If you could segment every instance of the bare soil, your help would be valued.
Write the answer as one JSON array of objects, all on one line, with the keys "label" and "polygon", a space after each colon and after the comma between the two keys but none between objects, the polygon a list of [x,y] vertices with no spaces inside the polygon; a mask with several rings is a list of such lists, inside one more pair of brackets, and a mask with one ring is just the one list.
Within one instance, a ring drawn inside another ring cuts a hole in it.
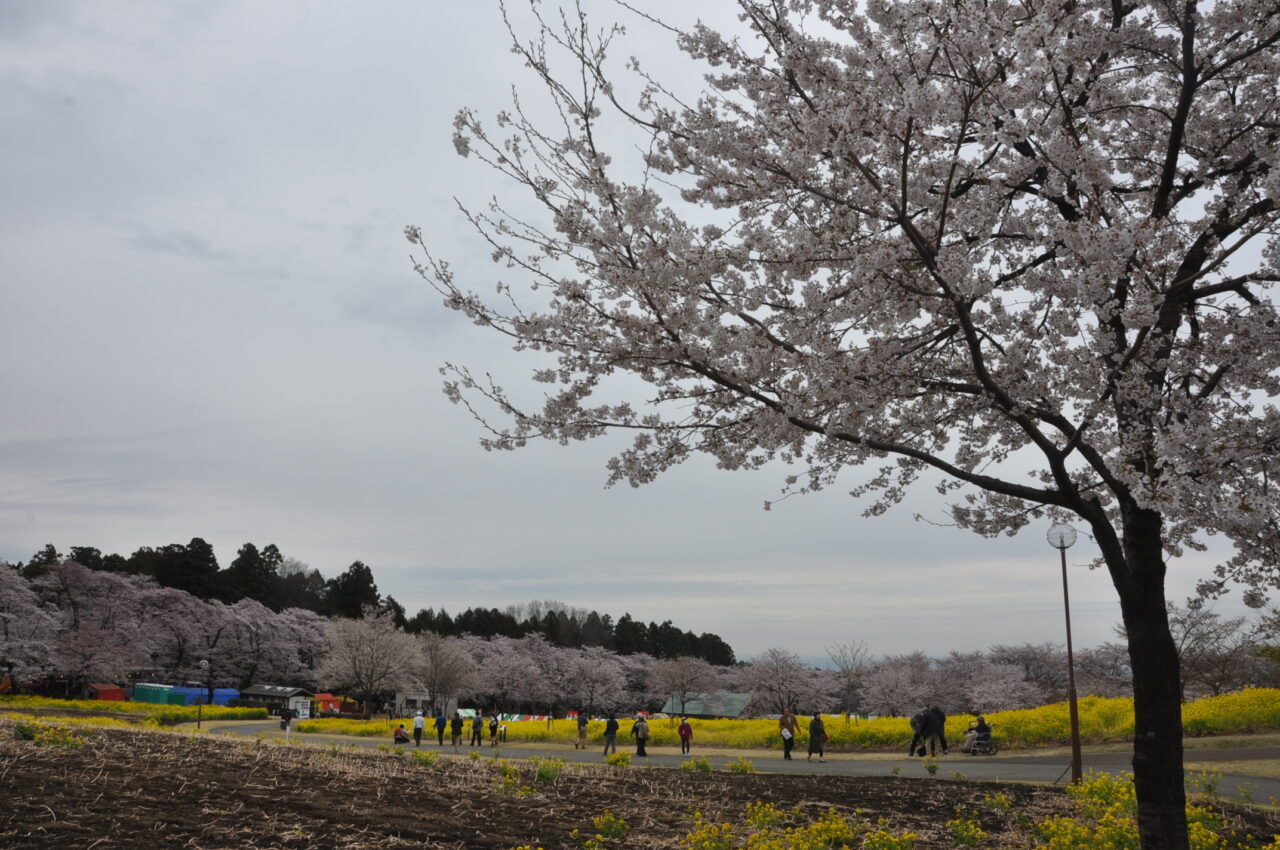
[{"label": "bare soil", "polygon": [[[521,776],[504,787],[495,759],[442,758],[432,767],[392,752],[280,744],[128,729],[93,729],[78,749],[15,739],[12,721],[0,721],[0,846],[32,848],[354,848],[423,847],[507,850],[524,845],[549,849],[581,847],[572,831],[593,835],[592,820],[608,809],[632,827],[629,835],[609,847],[679,848],[699,810],[711,820],[741,823],[747,802],[768,801],[815,817],[829,807],[919,834],[918,848],[952,847],[945,823],[961,811],[975,815],[989,835],[983,847],[1030,847],[1026,823],[1069,811],[1065,796],[1058,789],[932,779],[697,773],[667,769],[572,765],[551,782],[538,782],[529,762],[513,762]],[[1259,814],[1236,813],[1234,825],[1257,836],[1275,832],[1278,824]],[[1011,809],[995,810],[982,800],[998,790],[1013,800]]]}]

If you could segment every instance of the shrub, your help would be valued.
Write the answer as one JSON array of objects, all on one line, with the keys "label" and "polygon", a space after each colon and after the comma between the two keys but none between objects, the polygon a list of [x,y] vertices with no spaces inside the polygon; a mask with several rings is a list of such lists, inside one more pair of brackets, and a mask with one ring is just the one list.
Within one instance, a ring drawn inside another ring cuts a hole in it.
[{"label": "shrub", "polygon": [[913,850],[918,836],[914,833],[903,833],[899,835],[883,829],[868,834],[864,840],[863,846],[864,850]]},{"label": "shrub", "polygon": [[998,792],[992,795],[987,795],[982,798],[982,803],[991,809],[1000,811],[1012,809],[1014,804],[1012,799],[1006,794],[1002,792]]},{"label": "shrub", "polygon": [[601,815],[595,818],[593,822],[597,835],[610,839],[623,839],[631,828],[622,818],[618,817],[607,809]]},{"label": "shrub", "polygon": [[529,760],[531,765],[534,769],[533,779],[535,783],[543,783],[550,784],[555,782],[566,768],[565,760],[555,757],[540,758],[536,757]]},{"label": "shrub", "polygon": [[681,770],[708,773],[712,772],[712,766],[711,762],[708,758],[698,757],[692,757],[679,765]]},{"label": "shrub", "polygon": [[743,774],[752,774],[756,772],[753,763],[744,757],[739,757],[727,761],[725,769],[729,772]]},{"label": "shrub", "polygon": [[622,768],[626,768],[630,766],[631,762],[631,754],[628,752],[616,752],[608,755],[605,760],[611,766]]},{"label": "shrub", "polygon": [[1216,798],[1218,788],[1223,777],[1222,771],[1211,770],[1187,771],[1185,783],[1188,793],[1200,794],[1210,799]]},{"label": "shrub", "polygon": [[775,804],[768,802],[761,802],[757,803],[748,803],[746,807],[746,822],[757,831],[773,828],[782,824],[786,818],[785,814],[777,809]]},{"label": "shrub", "polygon": [[733,850],[736,843],[733,827],[727,823],[716,824],[707,822],[700,811],[695,816],[695,829],[686,836],[683,845],[686,850]]},{"label": "shrub", "polygon": [[[1080,785],[1068,789],[1076,811],[1075,816],[1053,817],[1035,827],[1043,844],[1038,845],[1039,850],[1072,850],[1083,847],[1104,847],[1122,850],[1139,847],[1135,802],[1131,774],[1107,775],[1090,771]],[[1206,808],[1190,804],[1186,810],[1191,850],[1221,850],[1229,845],[1218,832],[1225,827],[1221,818]],[[1240,843],[1233,837],[1231,847],[1257,846]]]},{"label": "shrub", "polygon": [[425,751],[415,750],[410,753],[414,762],[421,766],[428,768],[432,768],[436,766],[438,761],[438,754],[430,751]]},{"label": "shrub", "polygon": [[84,745],[83,735],[88,734],[83,732],[78,733],[65,725],[53,724],[31,718],[16,722],[12,734],[18,740],[29,741],[39,746],[49,746],[76,749]]},{"label": "shrub", "polygon": [[947,827],[951,835],[953,846],[978,846],[985,839],[986,834],[977,821],[968,817],[961,816],[948,822]]}]

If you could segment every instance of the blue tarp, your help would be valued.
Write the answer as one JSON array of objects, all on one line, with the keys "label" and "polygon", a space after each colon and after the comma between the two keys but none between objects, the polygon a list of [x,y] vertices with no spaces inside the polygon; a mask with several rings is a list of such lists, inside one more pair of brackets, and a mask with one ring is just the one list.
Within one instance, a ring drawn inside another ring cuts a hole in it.
[{"label": "blue tarp", "polygon": [[[208,691],[205,687],[175,686],[171,690],[171,695],[181,695],[185,701],[174,704],[171,699],[171,704],[194,705],[200,700],[207,699]],[[225,706],[229,700],[237,698],[239,694],[238,689],[228,688],[216,688],[213,692],[213,704]]]}]

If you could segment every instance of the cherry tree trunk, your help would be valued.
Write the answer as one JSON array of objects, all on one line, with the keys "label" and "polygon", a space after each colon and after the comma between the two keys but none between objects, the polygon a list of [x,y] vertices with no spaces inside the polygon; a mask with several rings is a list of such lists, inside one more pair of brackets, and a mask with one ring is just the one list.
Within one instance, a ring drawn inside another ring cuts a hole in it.
[{"label": "cherry tree trunk", "polygon": [[1161,543],[1159,515],[1148,511],[1132,511],[1127,518],[1124,544],[1126,564],[1121,578],[1112,570],[1119,592],[1133,675],[1135,724],[1133,766],[1138,807],[1138,822],[1143,850],[1186,850],[1189,846],[1185,810],[1181,706],[1180,668],[1176,647],[1169,628],[1164,590],[1165,568]]}]

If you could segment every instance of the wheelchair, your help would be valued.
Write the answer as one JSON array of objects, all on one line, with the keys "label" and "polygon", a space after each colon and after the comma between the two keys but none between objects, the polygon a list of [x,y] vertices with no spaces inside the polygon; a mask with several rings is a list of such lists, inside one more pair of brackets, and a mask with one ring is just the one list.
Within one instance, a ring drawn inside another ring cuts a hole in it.
[{"label": "wheelchair", "polygon": [[[971,747],[962,751],[969,755],[985,755],[992,756],[996,755],[999,749],[998,743],[994,739],[991,732],[984,734],[980,734]],[[989,724],[991,727],[995,724]]]}]

